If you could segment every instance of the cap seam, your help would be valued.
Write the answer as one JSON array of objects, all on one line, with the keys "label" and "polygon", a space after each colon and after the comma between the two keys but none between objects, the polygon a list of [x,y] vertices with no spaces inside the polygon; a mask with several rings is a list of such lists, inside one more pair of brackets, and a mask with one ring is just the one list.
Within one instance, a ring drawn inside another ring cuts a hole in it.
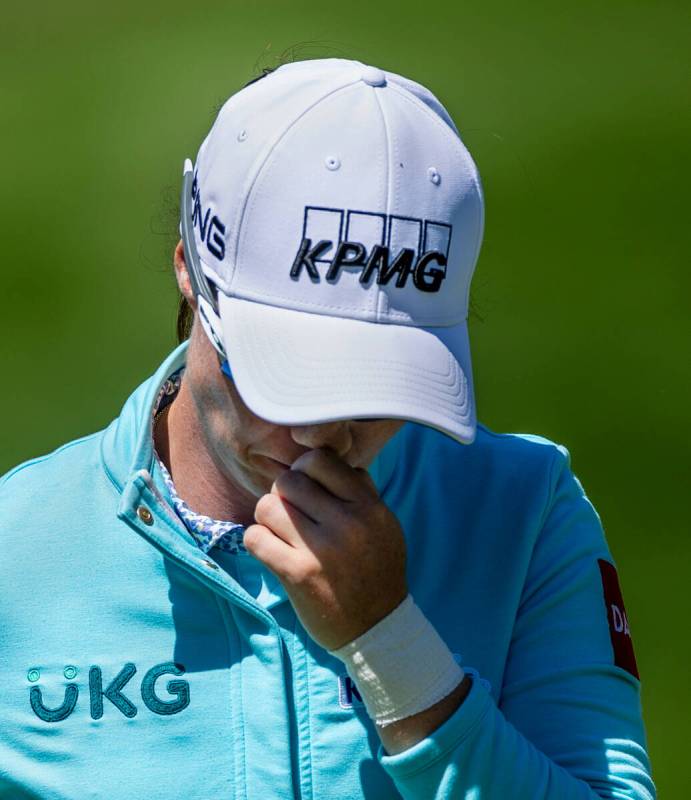
[{"label": "cap seam", "polygon": [[271,144],[255,162],[258,164],[251,181],[244,195],[244,201],[236,216],[237,223],[234,228],[236,232],[235,239],[235,245],[233,249],[232,276],[228,289],[232,291],[237,280],[238,266],[238,254],[240,247],[240,242],[244,232],[243,223],[255,200],[250,201],[260,175],[266,167],[267,162],[276,148],[289,131],[311,110],[321,102],[357,83],[361,79],[358,77],[327,92],[301,111],[299,115],[273,140]]},{"label": "cap seam", "polygon": [[436,125],[445,131],[455,143],[456,147],[460,146],[467,157],[471,170],[471,178],[479,198],[479,211],[475,234],[476,245],[473,260],[473,265],[466,290],[465,305],[466,310],[469,306],[470,288],[479,257],[484,229],[484,195],[477,166],[473,158],[458,132],[452,129],[431,109],[421,100],[404,87],[391,82],[392,89],[403,98],[425,113]]},{"label": "cap seam", "polygon": [[467,151],[461,137],[452,129],[448,125],[437,113],[421,100],[403,87],[392,81],[390,83],[392,90],[398,93],[402,97],[428,116],[447,136],[461,146]]},{"label": "cap seam", "polygon": [[[386,149],[384,157],[386,173],[386,194],[385,209],[386,219],[390,220],[390,210],[392,206],[392,200],[391,193],[392,189],[391,174],[391,154],[392,150],[391,137],[391,133],[381,101],[375,87],[371,87],[374,94],[374,98],[381,117],[385,135]],[[387,315],[389,310],[389,299],[379,284],[375,283],[377,291],[377,299],[375,309],[375,317],[378,322]]]}]

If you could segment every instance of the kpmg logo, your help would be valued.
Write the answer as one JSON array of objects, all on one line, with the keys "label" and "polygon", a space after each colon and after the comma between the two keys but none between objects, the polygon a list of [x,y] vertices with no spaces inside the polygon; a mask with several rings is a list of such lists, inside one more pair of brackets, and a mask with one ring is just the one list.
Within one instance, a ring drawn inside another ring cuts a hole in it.
[{"label": "kpmg logo", "polygon": [[[143,676],[140,687],[140,692],[143,703],[151,712],[161,715],[170,715],[178,713],[188,706],[190,701],[189,683],[185,680],[171,680],[167,682],[166,689],[173,699],[162,698],[156,691],[156,681],[164,675],[180,676],[186,672],[184,666],[174,662],[165,662],[153,666]],[[124,689],[137,671],[135,664],[127,662],[105,687],[101,668],[96,665],[90,666],[88,674],[88,685],[90,714],[92,719],[100,719],[104,713],[104,698],[125,716],[130,718],[136,716],[138,709],[129,697],[124,694]],[[75,683],[68,683],[65,688],[62,702],[59,706],[47,705],[41,687],[36,684],[30,688],[29,699],[31,707],[37,717],[47,722],[59,722],[70,716],[76,707],[79,696],[79,686]],[[63,671],[64,676],[70,680],[76,677],[79,668],[69,664]],[[28,671],[27,678],[33,684],[40,679],[40,670],[34,667]]]},{"label": "kpmg logo", "polygon": [[438,292],[445,277],[452,231],[452,225],[423,219],[358,210],[305,206],[302,239],[290,271],[290,277],[299,280],[304,271],[314,283],[320,281],[319,265],[328,266],[323,279],[335,284],[341,270],[360,269],[359,283],[368,284],[376,273],[376,284],[404,288],[410,281],[415,288],[423,292]]}]

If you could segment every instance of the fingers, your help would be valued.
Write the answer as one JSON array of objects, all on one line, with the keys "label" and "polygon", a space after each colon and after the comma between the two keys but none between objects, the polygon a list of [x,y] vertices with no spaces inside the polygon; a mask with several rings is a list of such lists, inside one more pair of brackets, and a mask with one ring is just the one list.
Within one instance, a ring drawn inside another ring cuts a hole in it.
[{"label": "fingers", "polygon": [[308,593],[310,581],[321,575],[322,566],[317,556],[307,549],[295,549],[278,537],[266,526],[255,524],[246,528],[244,535],[244,541],[246,549],[276,575],[287,589],[293,603],[298,595],[304,594],[306,584]]},{"label": "fingers", "polygon": [[303,534],[309,534],[315,526],[314,520],[293,504],[290,499],[273,492],[262,496],[257,501],[254,514],[256,522],[269,529],[271,533],[293,548],[305,545]]},{"label": "fingers", "polygon": [[341,500],[304,472],[291,469],[283,472],[277,477],[271,488],[271,494],[284,499],[310,519],[316,524],[331,520],[341,512],[343,504]]},{"label": "fingers", "polygon": [[244,532],[243,541],[245,548],[255,557],[279,577],[283,577],[286,573],[294,553],[294,549],[265,526],[258,524],[254,524],[247,527]]},{"label": "fingers", "polygon": [[341,500],[348,502],[361,502],[378,498],[379,494],[375,483],[366,469],[352,467],[346,462],[331,448],[326,447],[312,450],[302,454],[291,466],[291,471],[299,471],[310,477],[333,495]]}]

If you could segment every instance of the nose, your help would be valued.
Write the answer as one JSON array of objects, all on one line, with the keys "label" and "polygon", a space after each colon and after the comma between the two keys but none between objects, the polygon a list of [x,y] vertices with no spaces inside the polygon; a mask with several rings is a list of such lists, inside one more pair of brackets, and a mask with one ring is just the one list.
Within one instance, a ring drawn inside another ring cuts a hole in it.
[{"label": "nose", "polygon": [[352,434],[347,421],[341,420],[316,424],[291,426],[291,436],[295,442],[310,449],[316,449],[322,447],[331,447],[341,458],[350,450],[352,443]]}]

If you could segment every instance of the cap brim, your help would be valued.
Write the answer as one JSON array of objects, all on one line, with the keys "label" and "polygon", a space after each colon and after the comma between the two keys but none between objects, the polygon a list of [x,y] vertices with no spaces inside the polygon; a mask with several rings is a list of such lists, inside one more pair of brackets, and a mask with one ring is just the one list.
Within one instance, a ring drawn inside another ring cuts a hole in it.
[{"label": "cap brim", "polygon": [[292,310],[228,296],[219,292],[218,300],[225,347],[236,387],[243,400],[253,413],[276,424],[288,425],[311,424],[366,417],[406,419],[430,426],[464,444],[471,444],[475,438],[476,418],[468,330],[466,321],[453,326],[418,327],[374,322]]}]

